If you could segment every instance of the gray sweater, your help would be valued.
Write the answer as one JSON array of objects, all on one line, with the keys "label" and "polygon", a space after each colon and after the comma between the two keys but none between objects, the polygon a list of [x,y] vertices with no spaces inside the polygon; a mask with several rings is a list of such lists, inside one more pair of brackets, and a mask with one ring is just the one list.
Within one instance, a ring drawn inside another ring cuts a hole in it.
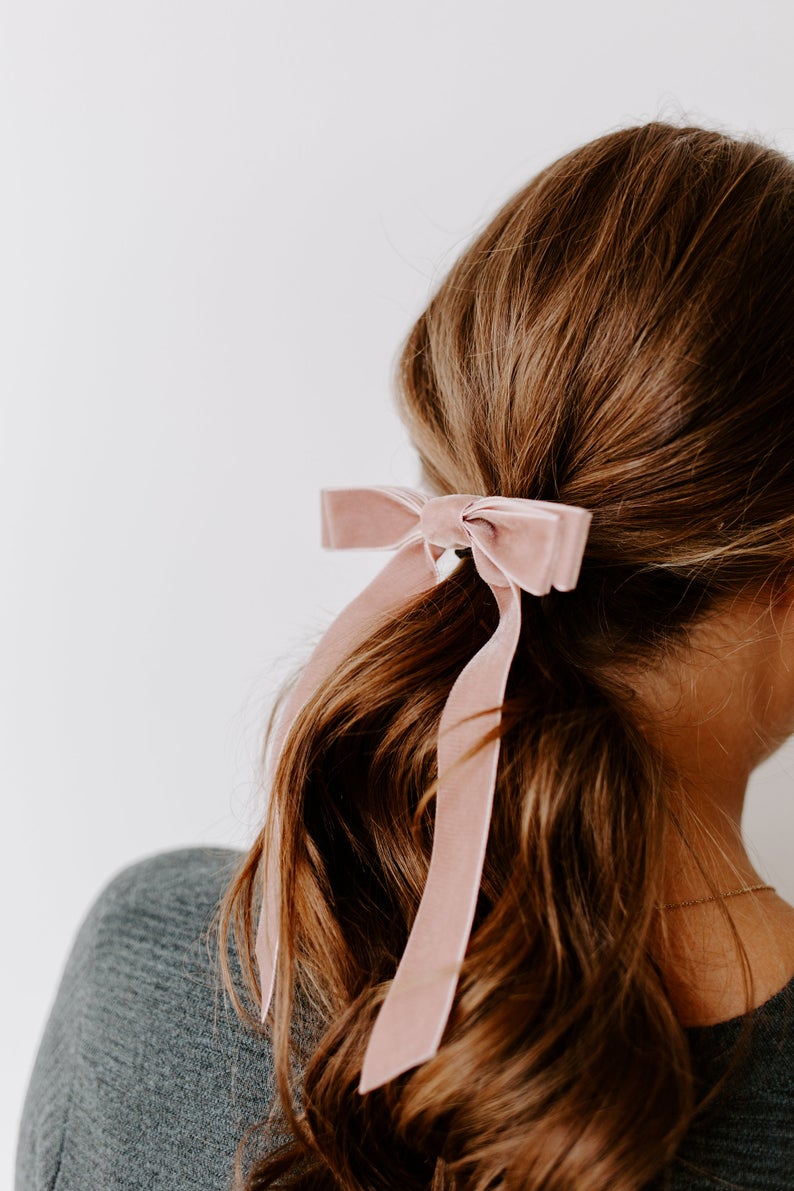
[{"label": "gray sweater", "polygon": [[[214,962],[206,941],[206,927],[239,856],[235,852],[192,849],[153,857],[124,870],[99,896],[78,933],[40,1046],[23,1110],[17,1161],[16,1191],[220,1191],[231,1186],[234,1154],[246,1128],[267,1115],[274,1089],[269,1042],[240,1024],[218,990]],[[741,1188],[747,1191],[784,1191],[794,1186],[794,981],[758,1011],[751,1052],[715,1110],[694,1125],[666,1185],[674,1191]],[[735,1021],[688,1032],[696,1060],[705,1080],[718,1067],[739,1031]]]}]

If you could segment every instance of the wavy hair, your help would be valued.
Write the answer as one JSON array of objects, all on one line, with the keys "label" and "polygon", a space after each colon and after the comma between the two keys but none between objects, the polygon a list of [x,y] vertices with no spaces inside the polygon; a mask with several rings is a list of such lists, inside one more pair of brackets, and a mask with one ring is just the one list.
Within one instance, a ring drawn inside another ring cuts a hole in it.
[{"label": "wavy hair", "polygon": [[[469,1191],[637,1191],[669,1164],[697,1108],[690,1054],[658,960],[658,908],[676,778],[639,724],[614,667],[644,666],[681,646],[693,624],[723,602],[791,571],[794,554],[794,417],[792,413],[792,215],[794,164],[772,147],[703,129],[653,122],[607,134],[557,160],[509,200],[454,264],[407,337],[398,364],[398,401],[430,490],[555,500],[587,508],[594,515],[579,584],[573,592],[523,597],[523,628],[504,703],[494,809],[476,915],[450,1018],[436,1056],[364,1097],[356,1089],[369,1032],[404,948],[425,884],[432,844],[436,733],[443,704],[458,673],[494,630],[498,611],[469,559],[360,643],[302,709],[275,768],[269,798],[281,821],[282,941],[270,1019],[282,1135],[277,1145],[263,1123],[242,1144],[238,1179],[246,1188]],[[267,822],[226,893],[219,918],[225,979],[235,1006],[254,1023],[258,986],[253,950]],[[233,945],[241,965],[236,977],[224,956]]]}]

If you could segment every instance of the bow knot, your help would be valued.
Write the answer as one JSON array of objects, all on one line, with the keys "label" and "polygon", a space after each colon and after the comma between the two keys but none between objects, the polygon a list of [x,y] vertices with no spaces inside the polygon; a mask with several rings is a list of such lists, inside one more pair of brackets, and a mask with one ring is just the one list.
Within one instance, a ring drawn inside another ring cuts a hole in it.
[{"label": "bow knot", "polygon": [[464,513],[476,498],[471,496],[456,494],[428,499],[421,509],[419,519],[420,530],[426,541],[432,545],[445,549],[471,545],[464,521]]}]

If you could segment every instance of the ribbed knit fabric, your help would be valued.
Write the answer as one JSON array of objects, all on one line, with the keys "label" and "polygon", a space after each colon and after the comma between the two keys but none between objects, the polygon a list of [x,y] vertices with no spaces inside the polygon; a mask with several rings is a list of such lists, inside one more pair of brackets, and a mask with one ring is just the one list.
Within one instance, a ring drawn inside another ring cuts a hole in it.
[{"label": "ribbed knit fabric", "polygon": [[[235,1151],[246,1129],[266,1117],[274,1090],[269,1041],[241,1026],[219,991],[213,954],[207,943],[207,925],[239,856],[236,852],[193,849],[159,855],[125,869],[99,896],[78,933],[39,1050],[23,1110],[17,1161],[16,1191],[221,1191],[232,1186]],[[794,980],[755,1014],[756,1028],[749,1053],[715,1109],[695,1125],[665,1186],[673,1191],[790,1191],[794,1186]],[[718,1070],[740,1030],[736,1021],[689,1032],[699,1069],[707,1080]]]}]

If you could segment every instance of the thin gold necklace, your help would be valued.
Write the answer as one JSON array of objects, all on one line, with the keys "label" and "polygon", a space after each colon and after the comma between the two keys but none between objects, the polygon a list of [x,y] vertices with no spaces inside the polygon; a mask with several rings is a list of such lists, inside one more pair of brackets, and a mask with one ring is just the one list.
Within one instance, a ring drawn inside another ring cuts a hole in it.
[{"label": "thin gold necklace", "polygon": [[724,893],[672,903],[664,903],[659,906],[660,909],[673,909],[702,904],[718,900],[734,897],[752,892],[769,891],[775,891],[773,886],[761,883],[754,885],[740,888],[728,891]]}]

